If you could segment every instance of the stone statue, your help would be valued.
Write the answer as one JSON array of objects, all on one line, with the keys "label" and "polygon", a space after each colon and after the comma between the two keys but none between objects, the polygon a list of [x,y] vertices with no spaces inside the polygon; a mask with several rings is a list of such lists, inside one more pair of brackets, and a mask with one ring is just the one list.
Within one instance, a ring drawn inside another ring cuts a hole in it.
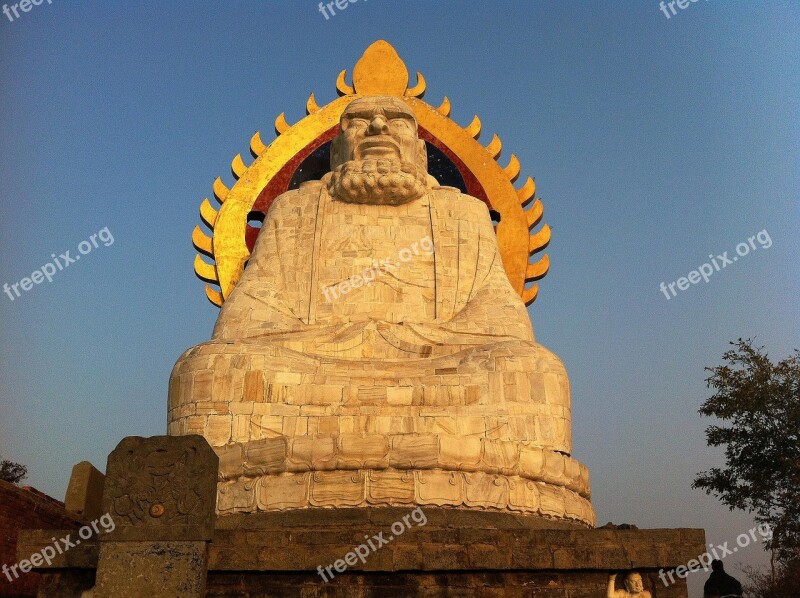
[{"label": "stone statue", "polygon": [[[326,180],[280,196],[273,204],[239,289],[223,307],[214,332],[215,341],[252,341],[291,349],[307,356],[381,360],[442,357],[473,349],[467,360],[476,358],[475,348],[511,343],[513,353],[550,357],[534,344],[530,321],[522,301],[509,284],[500,259],[487,208],[483,202],[450,189],[436,188],[428,179],[424,141],[418,139],[416,123],[409,107],[395,97],[371,97],[352,102],[342,117],[342,134],[334,140],[331,150],[332,171]],[[410,250],[413,257],[372,283],[341,293],[341,281],[354,280],[381,260],[397,263]],[[433,238],[435,253],[412,249]]]},{"label": "stone statue", "polygon": [[644,589],[642,577],[638,572],[631,572],[626,575],[624,582],[625,590],[615,590],[616,573],[610,574],[608,583],[607,594],[607,598],[651,598],[651,593]]},{"label": "stone statue", "polygon": [[516,511],[593,525],[587,469],[571,458],[569,381],[562,362],[536,342],[526,308],[506,277],[488,209],[482,201],[439,184],[427,172],[426,152],[411,107],[397,97],[368,96],[350,102],[341,119],[341,131],[331,144],[331,173],[279,196],[271,205],[244,274],[223,306],[211,340],[187,351],[177,362],[170,380],[169,434],[203,434],[221,457],[217,507],[220,514],[296,508],[415,504]]}]

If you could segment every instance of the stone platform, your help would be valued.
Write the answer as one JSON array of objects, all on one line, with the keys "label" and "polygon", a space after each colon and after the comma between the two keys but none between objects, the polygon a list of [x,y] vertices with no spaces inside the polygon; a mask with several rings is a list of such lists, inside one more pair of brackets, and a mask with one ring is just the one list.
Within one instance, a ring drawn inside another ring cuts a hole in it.
[{"label": "stone platform", "polygon": [[[637,570],[654,598],[686,598],[685,581],[665,588],[657,572],[674,568],[702,553],[705,545],[703,529],[585,529],[531,517],[430,508],[423,511],[426,522],[423,526],[410,519],[401,536],[392,535],[392,525],[408,517],[412,509],[391,508],[387,509],[321,509],[217,518],[213,539],[208,545],[206,586],[202,595],[210,597],[402,597],[415,596],[587,598],[605,598],[609,572]],[[55,560],[50,568],[37,570],[43,574],[42,595],[57,598],[76,597],[94,585],[99,549],[97,541],[83,544]],[[31,555],[65,532],[49,530],[23,532],[18,549],[20,555]],[[380,534],[385,543],[351,566],[343,561],[355,547]],[[175,551],[175,542],[153,542],[153,548],[166,562]],[[319,572],[338,563],[343,572],[332,569],[333,578],[324,582]],[[131,593],[114,596],[139,596],[134,587]]]},{"label": "stone platform", "polygon": [[[335,514],[321,510],[220,519],[210,548],[207,596],[356,596],[360,597],[419,596],[539,596],[556,598],[605,597],[609,571],[638,570],[655,598],[687,596],[685,586],[665,588],[658,578],[658,571],[682,564],[701,552],[705,542],[703,530],[627,530],[571,528],[560,522],[496,513],[474,513],[448,509],[425,508],[425,525],[413,522],[399,537],[391,533],[413,509],[394,508],[386,509],[338,509]],[[319,573],[365,542],[364,536],[382,534],[387,543],[352,565],[325,583]]]},{"label": "stone platform", "polygon": [[[124,439],[109,457],[102,498],[82,501],[88,512],[100,513],[113,524],[76,537],[75,529],[39,529],[20,532],[16,557],[21,561],[50,549],[52,558],[34,567],[41,576],[39,596],[51,598],[264,597],[403,597],[414,596],[586,598],[606,598],[610,572],[623,574],[638,571],[653,598],[687,598],[685,580],[666,587],[659,578],[659,572],[672,570],[705,552],[704,530],[688,529],[645,530],[613,528],[594,529],[558,518],[410,504],[400,507],[313,508],[275,512],[217,515],[215,509],[218,457],[201,436],[163,437]],[[54,539],[72,535],[69,548],[52,555]]]}]

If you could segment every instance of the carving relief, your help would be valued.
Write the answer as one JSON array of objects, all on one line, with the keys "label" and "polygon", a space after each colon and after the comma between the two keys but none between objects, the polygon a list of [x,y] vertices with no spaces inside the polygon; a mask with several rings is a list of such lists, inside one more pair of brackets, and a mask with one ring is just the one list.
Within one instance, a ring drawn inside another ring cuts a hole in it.
[{"label": "carving relief", "polygon": [[102,538],[106,540],[145,539],[165,539],[183,529],[191,535],[210,539],[214,526],[214,511],[218,458],[205,439],[200,436],[177,437],[161,436],[152,438],[130,437],[123,439],[109,457],[103,499],[104,509],[114,518],[116,529]]}]

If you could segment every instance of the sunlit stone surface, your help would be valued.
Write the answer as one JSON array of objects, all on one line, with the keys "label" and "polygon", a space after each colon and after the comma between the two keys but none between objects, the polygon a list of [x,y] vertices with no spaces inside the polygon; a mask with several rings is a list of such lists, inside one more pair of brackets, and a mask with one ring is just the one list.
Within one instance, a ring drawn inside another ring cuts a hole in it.
[{"label": "sunlit stone surface", "polygon": [[332,173],[279,196],[270,208],[245,273],[223,306],[211,340],[187,351],[176,363],[170,381],[169,434],[203,434],[221,458],[217,510],[221,514],[316,507],[428,505],[517,512],[594,525],[587,468],[571,458],[569,381],[563,365],[554,354],[535,342],[527,310],[506,277],[486,204],[453,188],[440,187],[426,172],[425,150],[410,108],[397,98],[369,97],[352,102],[342,117],[342,131],[331,150]]}]

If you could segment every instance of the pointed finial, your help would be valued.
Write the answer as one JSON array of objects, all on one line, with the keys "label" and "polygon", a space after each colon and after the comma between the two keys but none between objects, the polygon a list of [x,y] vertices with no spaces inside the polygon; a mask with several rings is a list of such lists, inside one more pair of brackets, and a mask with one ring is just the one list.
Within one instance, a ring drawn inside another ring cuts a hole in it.
[{"label": "pointed finial", "polygon": [[379,40],[369,46],[357,63],[353,71],[353,86],[356,92],[361,95],[386,95],[402,97],[408,88],[409,74],[406,66],[393,47],[387,41]]}]

